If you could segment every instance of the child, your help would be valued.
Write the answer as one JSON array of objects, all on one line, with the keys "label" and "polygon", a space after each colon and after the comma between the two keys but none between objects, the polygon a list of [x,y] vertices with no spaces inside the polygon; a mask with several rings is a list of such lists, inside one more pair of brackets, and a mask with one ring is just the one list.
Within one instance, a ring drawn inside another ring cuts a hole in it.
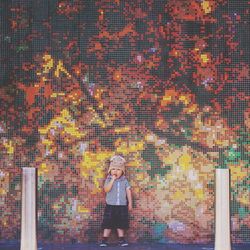
[{"label": "child", "polygon": [[103,238],[100,247],[104,247],[108,246],[107,241],[112,229],[116,229],[119,239],[119,245],[123,247],[128,246],[128,244],[124,238],[124,230],[129,227],[128,212],[132,210],[132,198],[130,186],[128,181],[125,176],[125,165],[126,161],[123,157],[119,155],[114,155],[110,160],[110,164],[108,172],[109,175],[105,181],[104,188],[105,193],[106,191],[106,205],[104,213],[102,225],[103,233]]}]

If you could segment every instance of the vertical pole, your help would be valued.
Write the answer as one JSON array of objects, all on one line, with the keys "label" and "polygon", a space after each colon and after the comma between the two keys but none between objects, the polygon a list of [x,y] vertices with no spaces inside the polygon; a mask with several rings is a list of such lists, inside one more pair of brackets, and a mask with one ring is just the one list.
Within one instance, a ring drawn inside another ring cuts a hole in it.
[{"label": "vertical pole", "polygon": [[216,212],[215,221],[216,219],[215,226],[215,250],[231,250],[230,226],[230,176],[229,169],[216,169]]},{"label": "vertical pole", "polygon": [[24,167],[23,169],[22,167],[22,206],[21,229],[21,250],[37,250],[36,226],[36,170],[37,169],[33,168]]}]

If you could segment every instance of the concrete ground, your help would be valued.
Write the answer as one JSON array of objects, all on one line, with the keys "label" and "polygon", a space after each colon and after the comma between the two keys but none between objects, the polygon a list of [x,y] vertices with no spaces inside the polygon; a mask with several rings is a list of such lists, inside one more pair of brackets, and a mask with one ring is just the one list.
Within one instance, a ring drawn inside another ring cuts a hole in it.
[{"label": "concrete ground", "polygon": [[[214,246],[212,245],[193,245],[173,244],[145,243],[133,243],[126,247],[125,248],[125,249],[130,250],[214,250]],[[82,244],[78,243],[72,244],[60,244],[52,243],[48,244],[38,243],[38,250],[99,250],[103,248],[99,247],[97,243],[86,243]],[[14,241],[0,241],[0,250],[20,250],[20,242]],[[232,250],[250,250],[250,244],[238,244],[236,245],[232,245]],[[113,244],[108,247],[106,247],[103,249],[123,249],[125,247],[121,247],[114,244]]]}]

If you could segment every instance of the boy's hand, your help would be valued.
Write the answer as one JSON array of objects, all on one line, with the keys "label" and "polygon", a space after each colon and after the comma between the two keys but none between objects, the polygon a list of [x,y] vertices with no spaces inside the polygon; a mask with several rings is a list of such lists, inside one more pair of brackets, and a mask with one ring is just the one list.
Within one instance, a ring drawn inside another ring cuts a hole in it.
[{"label": "boy's hand", "polygon": [[112,175],[112,179],[115,180],[117,179],[117,176],[116,175]]},{"label": "boy's hand", "polygon": [[128,206],[128,210],[131,211],[132,211],[132,204],[129,203]]}]

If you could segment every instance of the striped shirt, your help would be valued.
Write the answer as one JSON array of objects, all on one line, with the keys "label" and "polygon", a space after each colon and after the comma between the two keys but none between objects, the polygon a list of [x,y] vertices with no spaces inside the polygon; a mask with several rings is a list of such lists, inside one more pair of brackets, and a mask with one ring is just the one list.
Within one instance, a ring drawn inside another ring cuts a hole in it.
[{"label": "striped shirt", "polygon": [[[106,195],[106,203],[109,205],[127,205],[127,202],[126,189],[131,187],[126,177],[125,176],[121,176],[120,178],[115,180],[111,189]],[[110,182],[112,178],[110,174],[105,181],[105,184],[103,185],[107,185]]]}]

